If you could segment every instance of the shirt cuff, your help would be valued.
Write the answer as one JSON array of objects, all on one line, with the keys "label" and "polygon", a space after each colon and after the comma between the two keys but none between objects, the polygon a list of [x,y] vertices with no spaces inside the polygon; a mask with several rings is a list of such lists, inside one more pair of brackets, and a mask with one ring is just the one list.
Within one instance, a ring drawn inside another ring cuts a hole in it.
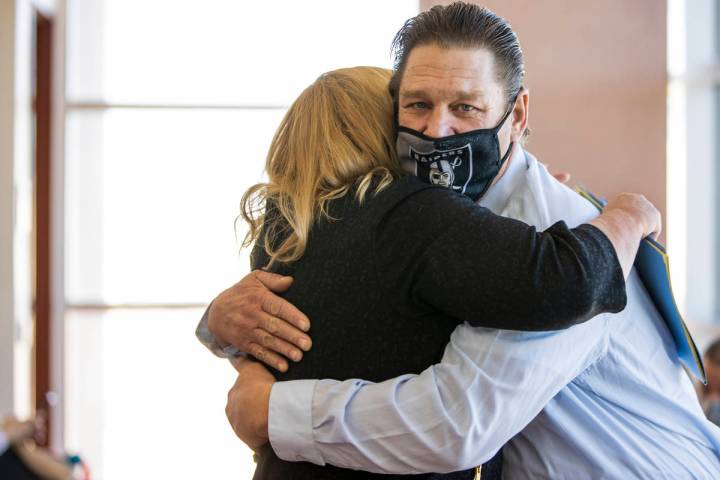
[{"label": "shirt cuff", "polygon": [[223,347],[218,343],[213,334],[209,331],[208,324],[208,318],[209,306],[203,316],[196,329],[196,336],[200,342],[208,348],[212,353],[221,358],[245,357],[246,354],[232,345],[230,345]]},{"label": "shirt cuff", "polygon": [[9,447],[9,442],[5,433],[1,431],[0,432],[0,455],[4,453]]},{"label": "shirt cuff", "polygon": [[276,382],[271,389],[268,424],[268,435],[272,447],[278,457],[287,461],[306,461],[321,465],[326,464],[314,442],[312,412],[312,401],[317,380],[294,380],[296,381]]}]

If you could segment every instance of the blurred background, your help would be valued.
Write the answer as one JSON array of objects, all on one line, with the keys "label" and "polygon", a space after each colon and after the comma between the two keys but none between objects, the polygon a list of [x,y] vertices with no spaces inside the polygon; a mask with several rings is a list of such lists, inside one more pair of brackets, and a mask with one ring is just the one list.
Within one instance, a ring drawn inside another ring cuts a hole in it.
[{"label": "blurred background", "polygon": [[[194,338],[194,328],[210,299],[248,272],[247,251],[238,252],[244,226],[234,229],[240,197],[246,188],[260,179],[270,138],[289,104],[320,72],[353,65],[391,66],[390,41],[406,19],[440,2],[411,0],[275,0],[0,0],[0,415],[27,417],[40,409],[48,412],[48,444],[53,450],[80,454],[97,479],[251,477],[252,454],[236,439],[224,416],[225,397],[236,376],[231,366],[209,354]],[[606,197],[625,190],[644,192],[664,213],[675,296],[702,350],[719,332],[720,219],[717,133],[720,117],[720,4],[712,0],[563,1],[496,0],[480,2],[509,20],[523,45],[531,97],[529,150],[554,171],[571,171],[573,180]]]}]

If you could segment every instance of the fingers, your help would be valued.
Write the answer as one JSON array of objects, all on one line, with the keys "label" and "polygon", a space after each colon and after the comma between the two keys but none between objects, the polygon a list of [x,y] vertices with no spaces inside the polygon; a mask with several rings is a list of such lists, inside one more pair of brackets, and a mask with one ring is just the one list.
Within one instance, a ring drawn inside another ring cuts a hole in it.
[{"label": "fingers", "polygon": [[[310,337],[290,324],[279,318],[263,312],[264,317],[259,324],[260,327],[273,336],[284,340],[296,348],[306,351],[310,349],[312,343]],[[272,348],[276,351],[283,354],[289,358],[296,359],[286,351],[282,351]]]},{"label": "fingers", "polygon": [[255,329],[254,332],[255,342],[267,349],[279,354],[296,362],[301,360],[303,355],[301,351],[293,345],[286,341],[273,335],[262,329]]},{"label": "fingers", "polygon": [[561,183],[567,183],[571,178],[571,174],[566,172],[563,172],[554,174],[552,175]]},{"label": "fingers", "polygon": [[296,362],[300,361],[303,356],[302,350],[309,350],[312,343],[310,337],[286,322],[278,318],[263,312],[263,318],[258,321],[259,326],[252,330],[247,351],[260,361],[282,372],[286,371],[288,367],[285,357]]},{"label": "fingers", "polygon": [[303,331],[309,330],[310,326],[310,322],[306,315],[289,302],[278,296],[270,292],[266,292],[263,298],[262,305],[263,311],[290,324]]},{"label": "fingers", "polygon": [[249,353],[258,360],[263,363],[281,372],[287,371],[288,365],[286,360],[277,354],[257,343],[250,343],[249,349]]},{"label": "fingers", "polygon": [[[558,172],[556,173],[552,173],[552,176],[561,183],[565,184],[566,183],[571,179],[571,174],[568,172]],[[543,164],[548,171],[549,172],[551,171],[551,167],[549,164],[543,163]]]},{"label": "fingers", "polygon": [[[272,367],[282,371],[287,369],[287,360],[280,357],[298,361],[303,357],[303,351],[309,350],[312,343],[310,337],[305,333],[310,327],[310,321],[303,313],[289,302],[275,294],[269,289],[286,290],[294,279],[269,272],[257,270],[250,273],[239,282],[219,295],[214,301],[208,312],[208,328],[221,345],[234,345],[242,351],[254,355],[261,361]],[[255,351],[251,350],[251,345],[256,345]]]},{"label": "fingers", "polygon": [[254,270],[252,273],[259,282],[263,284],[267,288],[278,293],[286,291],[291,285],[293,281],[293,277],[284,276],[274,273],[261,270]]}]

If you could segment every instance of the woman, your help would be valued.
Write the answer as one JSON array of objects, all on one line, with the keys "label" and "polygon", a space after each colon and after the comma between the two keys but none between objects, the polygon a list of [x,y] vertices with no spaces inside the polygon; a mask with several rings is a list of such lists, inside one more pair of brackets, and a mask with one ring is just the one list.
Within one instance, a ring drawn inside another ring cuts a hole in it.
[{"label": "woman", "polygon": [[[654,229],[653,207],[629,205],[628,198],[612,201],[602,217],[570,231],[562,222],[541,233],[523,223],[495,215],[447,189],[421,183],[416,177],[403,177],[395,154],[392,104],[387,88],[391,72],[379,68],[361,67],[327,72],[306,89],[291,107],[274,136],[266,165],[269,182],[252,187],[243,197],[243,216],[251,227],[245,244],[255,243],[252,258],[253,268],[266,268],[296,279],[285,297],[313,320],[313,349],[285,373],[277,374],[279,380],[310,378],[360,378],[379,381],[409,372],[419,372],[439,360],[452,330],[464,320],[475,326],[525,330],[563,329],[604,312],[617,312],[625,306],[624,275],[629,271],[639,240]],[[259,452],[256,479],[389,478],[381,475],[279,460],[268,446]],[[418,478],[474,478],[474,470],[442,475],[429,473]]]}]

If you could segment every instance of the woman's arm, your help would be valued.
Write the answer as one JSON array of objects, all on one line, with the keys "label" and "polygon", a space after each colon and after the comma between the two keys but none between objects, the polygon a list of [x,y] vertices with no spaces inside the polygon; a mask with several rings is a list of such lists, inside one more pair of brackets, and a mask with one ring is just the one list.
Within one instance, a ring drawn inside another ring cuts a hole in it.
[{"label": "woman's arm", "polygon": [[442,312],[476,326],[529,331],[562,329],[589,319],[600,313],[621,311],[625,305],[624,270],[629,271],[639,241],[657,226],[650,212],[655,210],[646,200],[642,202],[635,195],[632,202],[613,202],[595,224],[569,229],[564,222],[558,222],[543,233],[519,221],[498,216],[462,197],[446,190],[432,188],[415,193],[396,206],[379,224],[375,244],[379,280],[385,285],[389,302],[414,315]]}]

